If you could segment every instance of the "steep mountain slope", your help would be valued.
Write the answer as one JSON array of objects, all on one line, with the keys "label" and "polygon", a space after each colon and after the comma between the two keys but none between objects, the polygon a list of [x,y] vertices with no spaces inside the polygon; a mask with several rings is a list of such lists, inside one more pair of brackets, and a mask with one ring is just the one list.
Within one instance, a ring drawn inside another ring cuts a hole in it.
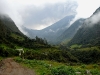
[{"label": "steep mountain slope", "polygon": [[87,45],[100,45],[100,6],[93,14],[92,16],[85,20],[82,26],[77,32],[75,36],[73,38],[69,43],[68,45],[78,44]]},{"label": "steep mountain slope", "polygon": [[16,45],[16,42],[23,41],[23,40],[26,36],[19,30],[13,21],[9,16],[2,14],[0,14],[0,44],[4,44],[10,47],[12,46],[13,47],[15,43]]},{"label": "steep mountain slope", "polygon": [[0,48],[2,48],[2,45],[7,46],[5,47],[15,48],[15,46],[17,46],[29,48],[45,47],[49,46],[47,42],[47,41],[37,37],[35,39],[31,39],[26,36],[22,33],[20,31],[17,27],[13,21],[14,20],[10,20],[12,19],[8,16],[2,14],[1,16],[0,14]]},{"label": "steep mountain slope", "polygon": [[73,15],[69,15],[71,16],[67,16],[57,22],[50,26],[44,29],[40,30],[32,30],[25,28],[23,29],[28,32],[28,36],[30,36],[32,38],[36,36],[38,36],[42,38],[46,38],[50,43],[55,43],[57,40],[56,41],[57,37],[58,37],[67,29],[70,23],[73,19],[75,16]]},{"label": "steep mountain slope", "polygon": [[1,20],[3,24],[11,31],[16,32],[22,34],[22,33],[17,27],[13,21],[8,15],[4,15],[0,14],[0,22]]},{"label": "steep mountain slope", "polygon": [[68,40],[72,38],[73,38],[73,37],[76,33],[77,31],[82,25],[85,19],[81,19],[83,18],[76,20],[72,25],[61,34],[58,38],[61,43],[63,40]]}]

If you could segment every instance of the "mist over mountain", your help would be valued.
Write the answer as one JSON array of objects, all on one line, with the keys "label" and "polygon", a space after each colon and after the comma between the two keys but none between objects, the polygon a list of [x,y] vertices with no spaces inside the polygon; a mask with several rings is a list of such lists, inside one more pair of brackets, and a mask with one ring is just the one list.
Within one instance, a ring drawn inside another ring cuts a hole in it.
[{"label": "mist over mountain", "polygon": [[47,42],[54,43],[59,40],[56,39],[69,27],[70,23],[74,18],[76,16],[72,15],[69,15],[71,16],[67,16],[57,22],[46,28],[41,30],[32,30],[25,28],[24,29],[28,34],[29,37],[33,38],[37,36],[42,37],[40,38],[45,38],[49,41]]},{"label": "mist over mountain", "polygon": [[[23,34],[18,28],[13,21],[9,16],[4,14],[0,14],[0,20],[6,28],[10,31],[18,33]],[[1,23],[1,25],[2,25],[2,24]]]},{"label": "mist over mountain", "polygon": [[43,47],[41,48],[45,47],[45,48],[50,46],[46,40],[41,38],[37,37],[33,39],[31,39],[22,33],[18,28],[14,22],[9,16],[4,14],[0,14],[0,49],[2,45],[8,47],[9,48],[16,49],[16,46],[18,46],[26,48],[36,48]]},{"label": "mist over mountain", "polygon": [[77,44],[88,45],[100,45],[100,6],[93,14],[93,15],[89,17],[89,18],[85,20],[82,26],[77,32],[75,36],[73,38],[69,43],[69,45]]},{"label": "mist over mountain", "polygon": [[20,31],[13,21],[9,16],[4,14],[0,14],[0,45],[5,44],[6,46],[12,48],[10,47],[14,48],[16,48],[14,46],[16,45],[14,44],[20,43],[22,40],[23,42],[23,40],[26,36]]},{"label": "mist over mountain", "polygon": [[85,19],[81,18],[77,20],[67,29],[58,37],[60,43],[61,42],[66,41],[72,39],[74,35],[75,35],[77,31],[82,25]]}]

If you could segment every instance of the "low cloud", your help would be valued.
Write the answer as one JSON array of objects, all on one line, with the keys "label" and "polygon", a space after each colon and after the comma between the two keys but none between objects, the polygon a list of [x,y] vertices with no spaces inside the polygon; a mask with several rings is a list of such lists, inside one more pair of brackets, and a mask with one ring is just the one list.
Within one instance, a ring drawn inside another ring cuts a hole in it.
[{"label": "low cloud", "polygon": [[[39,29],[44,28],[54,23],[59,20],[68,15],[76,14],[76,9],[78,5],[77,4],[74,0],[65,0],[61,1],[59,0],[59,1],[57,0],[53,2],[54,1],[47,0],[49,1],[45,0],[46,2],[42,5],[41,2],[34,0],[30,0],[30,3],[29,0],[0,0],[0,13],[8,14],[12,19],[20,30],[22,31],[22,28],[23,26],[28,28],[35,29]],[[36,5],[35,3],[36,1]],[[42,1],[43,2],[44,0]]]},{"label": "low cloud", "polygon": [[98,23],[99,21],[100,23],[100,10],[97,10],[99,11],[95,13],[89,18],[85,21],[86,25],[90,27]]},{"label": "low cloud", "polygon": [[91,24],[95,24],[99,22],[100,22],[100,11],[98,12],[91,17],[90,20]]},{"label": "low cloud", "polygon": [[30,6],[30,8],[26,9],[25,13],[26,12],[24,15],[26,14],[28,16],[26,18],[22,17],[24,18],[24,23],[25,21],[24,25],[27,27],[35,29],[36,28],[37,29],[41,29],[39,28],[40,26],[44,27],[42,26],[46,27],[52,24],[66,16],[71,15],[75,15],[76,13],[75,9],[77,8],[77,3],[74,3],[71,2],[67,3],[63,3],[51,4],[47,4],[44,6],[40,7]]}]

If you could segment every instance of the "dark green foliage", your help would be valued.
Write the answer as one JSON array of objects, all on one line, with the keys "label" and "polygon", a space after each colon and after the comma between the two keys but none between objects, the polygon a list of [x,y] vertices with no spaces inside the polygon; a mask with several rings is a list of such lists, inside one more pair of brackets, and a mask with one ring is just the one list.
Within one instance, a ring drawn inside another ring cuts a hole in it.
[{"label": "dark green foliage", "polygon": [[26,48],[33,49],[42,48],[46,48],[51,47],[47,42],[46,40],[38,37],[35,38],[37,39],[33,39],[25,38],[26,39],[22,42],[22,46]]},{"label": "dark green foliage", "polygon": [[93,69],[95,70],[91,70],[92,75],[100,75],[100,71],[97,69]]},{"label": "dark green foliage", "polygon": [[61,66],[56,68],[51,69],[51,71],[52,75],[76,75],[75,70],[74,69],[70,67]]},{"label": "dark green foliage", "polygon": [[[37,37],[35,39],[31,39],[21,33],[19,29],[17,28],[15,24],[9,17],[4,15],[0,15],[0,45],[4,45],[8,48],[4,48],[0,47],[1,48],[0,51],[0,56],[6,57],[18,55],[19,52],[15,51],[17,45],[18,46],[23,48],[34,49],[41,48],[45,48],[52,47],[47,43],[46,39],[44,39]],[[29,58],[33,57],[30,55],[31,56],[27,58]],[[37,56],[39,55],[34,55]],[[41,57],[42,59],[42,54]]]},{"label": "dark green foliage", "polygon": [[77,58],[76,58],[71,54],[69,52],[62,50],[64,51],[60,50],[50,50],[43,52],[42,52],[38,50],[39,51],[35,50],[27,50],[24,55],[24,56],[26,59],[30,59],[33,60],[31,59],[45,60],[52,60],[60,62],[78,62]]},{"label": "dark green foliage", "polygon": [[81,68],[84,68],[82,69],[86,68],[86,66],[84,63],[82,66],[81,64]]},{"label": "dark green foliage", "polygon": [[94,50],[96,49],[92,50],[73,50],[70,52],[82,62],[87,64],[91,63],[95,63],[100,62],[100,50]]},{"label": "dark green foliage", "polygon": [[48,55],[49,59],[51,60],[55,60],[59,62],[69,62],[69,61],[73,62],[77,62],[78,61],[77,58],[76,58],[68,52],[63,50],[64,51],[58,50],[56,51],[51,51]]},{"label": "dark green foliage", "polygon": [[100,66],[96,64],[95,65],[94,63],[93,68],[98,68]]},{"label": "dark green foliage", "polygon": [[47,58],[45,54],[39,52],[34,50],[27,50],[24,55],[25,58],[28,59],[32,59],[30,60],[35,59],[42,60]]},{"label": "dark green foliage", "polygon": [[18,56],[19,54],[20,53],[16,50],[7,48],[8,49],[4,49],[4,47],[0,47],[0,56],[5,57]]},{"label": "dark green foliage", "polygon": [[83,28],[80,28],[77,33],[74,37],[69,43],[69,45],[76,44],[88,45],[89,44],[94,46],[99,45],[100,45],[100,40],[99,42],[100,38],[100,23],[97,24],[96,23],[93,27],[89,27],[85,28],[87,27]]},{"label": "dark green foliage", "polygon": [[82,45],[87,46],[87,45],[96,46],[100,46],[100,20],[99,18],[97,23],[93,23],[92,25],[92,20],[90,19],[92,19],[94,15],[98,13],[98,9],[99,11],[100,9],[99,7],[94,14],[92,16],[85,20],[82,26],[77,32],[70,42],[67,44],[70,46],[74,44]]}]

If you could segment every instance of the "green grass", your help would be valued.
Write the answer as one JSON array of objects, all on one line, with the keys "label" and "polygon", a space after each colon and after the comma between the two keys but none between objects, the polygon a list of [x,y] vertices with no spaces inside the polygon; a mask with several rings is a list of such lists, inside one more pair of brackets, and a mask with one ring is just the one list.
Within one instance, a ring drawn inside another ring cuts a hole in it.
[{"label": "green grass", "polygon": [[66,75],[78,75],[74,72],[81,72],[81,75],[84,75],[82,74],[86,75],[86,70],[88,70],[92,73],[91,74],[95,75],[99,75],[100,73],[100,67],[99,69],[100,66],[96,64],[85,65],[85,64],[73,66],[68,66],[64,63],[55,62],[55,61],[40,60],[32,60],[24,59],[24,60],[18,57],[16,57],[15,60],[16,61],[23,65],[24,66],[25,66],[29,68],[34,69],[36,73],[36,75],[63,75],[61,74]]},{"label": "green grass", "polygon": [[5,58],[1,57],[0,56],[0,61]]},{"label": "green grass", "polygon": [[81,48],[82,45],[79,45],[75,44],[71,46],[70,45],[71,49],[76,49]]},{"label": "green grass", "polygon": [[84,51],[93,50],[100,50],[98,47],[94,46],[95,47],[90,47],[82,48],[78,49]]},{"label": "green grass", "polygon": [[62,41],[61,44],[63,44],[67,45],[68,43],[71,39],[66,39]]},{"label": "green grass", "polygon": [[3,49],[10,48],[4,44],[0,44],[0,47],[5,48]]},{"label": "green grass", "polygon": [[23,60],[20,58],[19,57],[15,58],[16,61],[27,67],[35,70],[36,71],[36,75],[46,75],[51,74],[50,70],[51,68],[61,65],[59,66],[63,65],[62,66],[65,64],[54,62],[56,61],[52,61],[40,60],[26,60],[28,59]]},{"label": "green grass", "polygon": [[20,40],[18,41],[23,41],[24,39],[24,38],[20,36],[13,33],[10,35],[14,38]]}]

